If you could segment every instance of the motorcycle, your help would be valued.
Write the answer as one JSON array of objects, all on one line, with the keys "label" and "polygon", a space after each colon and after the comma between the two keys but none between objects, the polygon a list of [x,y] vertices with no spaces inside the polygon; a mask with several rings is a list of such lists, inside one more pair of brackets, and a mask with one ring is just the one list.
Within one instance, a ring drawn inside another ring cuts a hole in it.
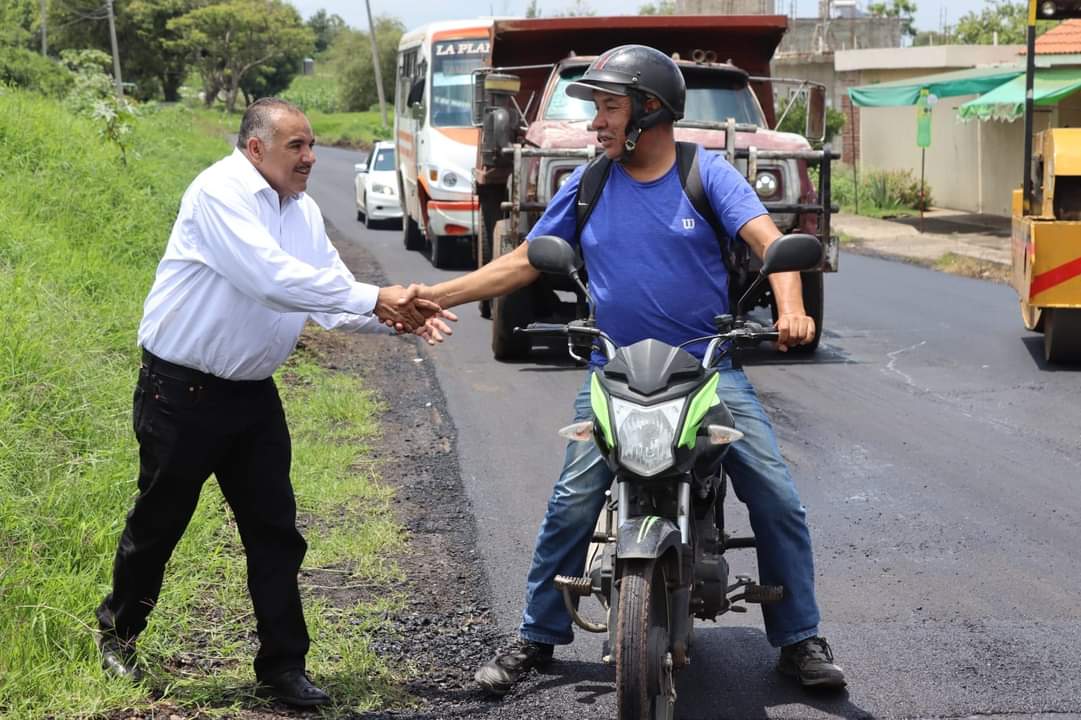
[{"label": "motorcycle", "polygon": [[[760,277],[738,301],[736,314],[715,317],[716,334],[691,340],[677,348],[650,338],[621,348],[595,326],[594,316],[565,325],[537,323],[516,331],[533,335],[566,337],[570,347],[592,342],[608,360],[591,378],[592,419],[565,427],[558,433],[574,441],[595,443],[614,475],[614,495],[610,489],[594,534],[585,577],[556,577],[555,583],[574,622],[585,631],[608,634],[604,661],[615,665],[619,720],[672,719],[677,696],[672,674],[689,664],[695,618],[713,620],[727,612],[747,612],[744,603],[773,603],[782,600],[784,587],[760,585],[749,576],[730,577],[727,550],[756,547],[754,536],[736,537],[725,532],[723,504],[728,484],[721,462],[730,445],[742,437],[729,410],[716,394],[719,378],[716,364],[735,350],[778,339],[778,333],[744,317],[742,312],[770,273],[801,271],[818,265],[822,249],[814,235],[794,234],[777,239],[766,252]],[[532,239],[528,255],[531,265],[543,272],[571,276],[594,305],[579,275],[581,261],[567,242],[552,235]],[[592,622],[579,611],[579,600],[593,595],[607,614],[607,623]],[[702,361],[684,349],[687,345],[709,341]]]}]

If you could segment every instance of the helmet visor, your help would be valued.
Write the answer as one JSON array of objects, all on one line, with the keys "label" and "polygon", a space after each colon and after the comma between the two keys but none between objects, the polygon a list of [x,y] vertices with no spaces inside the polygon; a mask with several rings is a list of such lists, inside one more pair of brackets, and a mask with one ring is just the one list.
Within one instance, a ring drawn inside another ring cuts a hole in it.
[{"label": "helmet visor", "polygon": [[588,101],[593,101],[593,92],[598,91],[610,94],[622,96],[628,96],[627,87],[623,84],[598,81],[579,80],[571,83],[567,86],[565,91],[568,96],[581,100]]}]

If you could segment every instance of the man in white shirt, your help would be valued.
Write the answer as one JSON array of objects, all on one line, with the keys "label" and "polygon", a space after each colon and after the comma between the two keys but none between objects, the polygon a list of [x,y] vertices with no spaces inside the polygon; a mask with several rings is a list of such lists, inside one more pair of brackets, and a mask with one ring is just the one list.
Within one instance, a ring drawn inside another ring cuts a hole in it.
[{"label": "man in white shirt", "polygon": [[296,508],[290,480],[290,436],[272,375],[292,351],[308,317],[325,328],[342,328],[360,332],[392,332],[383,324],[439,342],[450,330],[443,320],[455,317],[399,286],[381,288],[356,282],[329,241],[318,206],[304,191],[315,160],[312,130],[301,110],[283,101],[268,97],[247,108],[234,152],[200,174],[187,189],[146,304],[137,336],[144,355],[133,402],[134,429],[140,445],[139,492],[120,539],[114,563],[112,591],[97,609],[103,666],[108,673],[138,681],[142,675],[135,656],[135,640],[159,596],[165,564],[193,515],[203,483],[214,474],[235,516],[247,556],[248,576],[260,643],[254,669],[265,694],[297,706],[325,705],[330,699],[304,673],[309,642],[296,577],[307,547],[295,524]]}]

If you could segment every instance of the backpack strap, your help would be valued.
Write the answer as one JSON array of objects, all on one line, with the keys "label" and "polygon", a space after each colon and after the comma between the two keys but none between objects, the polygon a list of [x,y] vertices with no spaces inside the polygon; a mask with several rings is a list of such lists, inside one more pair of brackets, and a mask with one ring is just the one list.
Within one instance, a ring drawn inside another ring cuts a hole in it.
[{"label": "backpack strap", "polygon": [[731,277],[737,265],[733,256],[734,251],[732,242],[722,227],[705,191],[697,161],[698,148],[696,144],[681,141],[677,143],[677,160],[681,183],[685,193],[693,207],[707,222],[713,231],[719,243],[723,262]]},{"label": "backpack strap", "polygon": [[574,242],[579,244],[581,234],[598,200],[610,173],[612,161],[603,152],[588,163],[579,181],[576,198],[576,222]]},{"label": "backpack strap", "polygon": [[677,142],[677,161],[679,168],[680,179],[685,193],[694,208],[707,222],[713,230],[723,248],[727,245],[725,234],[705,192],[697,162],[697,152],[698,148],[696,144],[684,142]]}]

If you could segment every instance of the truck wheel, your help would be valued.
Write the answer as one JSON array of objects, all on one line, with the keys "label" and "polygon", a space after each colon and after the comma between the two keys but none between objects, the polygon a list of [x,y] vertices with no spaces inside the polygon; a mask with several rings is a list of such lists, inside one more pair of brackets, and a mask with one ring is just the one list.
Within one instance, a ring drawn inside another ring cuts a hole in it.
[{"label": "truck wheel", "polygon": [[1044,321],[1042,308],[1031,305],[1022,300],[1020,303],[1021,314],[1024,325],[1028,330],[1040,333],[1044,332]]},{"label": "truck wheel", "polygon": [[409,216],[404,215],[402,221],[403,245],[407,251],[419,251],[424,249],[424,238],[417,223]]},{"label": "truck wheel", "polygon": [[531,343],[528,336],[513,334],[514,327],[524,327],[532,321],[532,288],[526,287],[491,300],[492,335],[492,349],[495,359],[502,361],[520,360],[528,356],[531,349]]},{"label": "truck wheel", "polygon": [[[818,348],[823,332],[824,288],[823,272],[802,272],[801,276],[803,300],[806,314],[814,320],[816,331],[815,337],[810,343],[789,348],[789,353],[802,354],[813,354]],[[771,301],[771,310],[774,323],[778,317],[778,311],[775,297]]]},{"label": "truck wheel", "polygon": [[1045,360],[1049,363],[1058,364],[1081,364],[1081,310],[1056,308],[1043,310]]}]

